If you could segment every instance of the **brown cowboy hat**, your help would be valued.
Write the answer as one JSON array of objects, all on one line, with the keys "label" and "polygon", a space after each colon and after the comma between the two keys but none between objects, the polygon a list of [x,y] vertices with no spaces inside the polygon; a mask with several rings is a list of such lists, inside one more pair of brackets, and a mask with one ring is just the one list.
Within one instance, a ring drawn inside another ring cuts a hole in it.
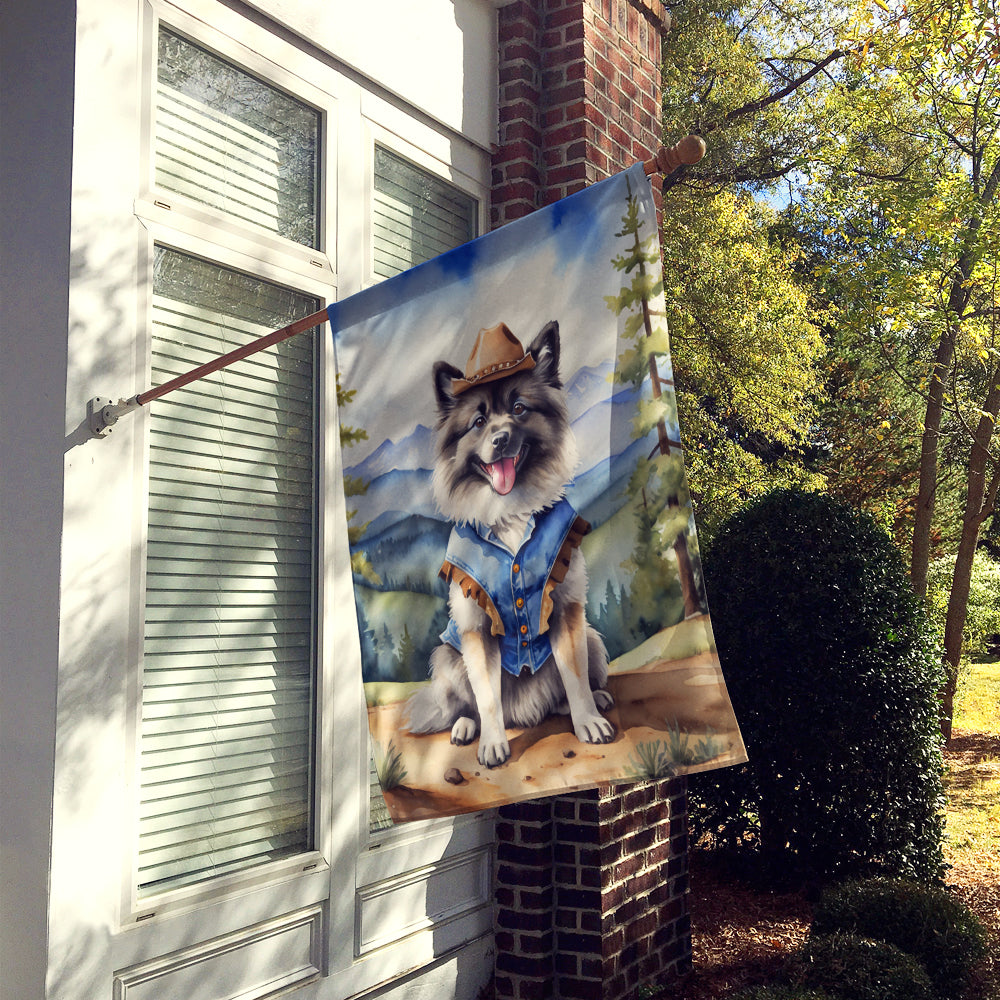
[{"label": "brown cowboy hat", "polygon": [[455,378],[452,382],[452,391],[455,396],[475,386],[506,377],[518,371],[529,370],[535,366],[535,360],[503,322],[493,327],[480,330],[466,366],[464,378]]}]

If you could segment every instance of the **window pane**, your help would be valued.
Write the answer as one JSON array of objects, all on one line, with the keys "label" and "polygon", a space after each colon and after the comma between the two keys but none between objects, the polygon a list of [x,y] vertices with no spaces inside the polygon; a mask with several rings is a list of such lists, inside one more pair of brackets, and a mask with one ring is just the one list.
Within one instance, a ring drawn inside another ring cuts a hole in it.
[{"label": "window pane", "polygon": [[235,218],[310,247],[318,246],[319,113],[266,83],[161,27],[159,41],[155,131],[155,176],[157,186],[222,211]]},{"label": "window pane", "polygon": [[[310,849],[314,683],[315,433],[314,333],[304,333],[176,391],[150,405],[150,470],[142,710],[139,881],[142,894],[187,884]],[[319,308],[314,298],[163,248],[157,248],[154,267],[152,383],[158,384]]]},{"label": "window pane", "polygon": [[477,201],[461,190],[418,168],[387,150],[375,146],[374,249],[374,272],[380,278],[391,277],[468,241],[477,235]]},{"label": "window pane", "polygon": [[[477,235],[477,201],[466,193],[381,147],[376,145],[373,214],[374,272],[378,278],[388,278],[469,241]],[[376,761],[370,750],[370,831],[375,832],[393,825],[378,780]]]}]

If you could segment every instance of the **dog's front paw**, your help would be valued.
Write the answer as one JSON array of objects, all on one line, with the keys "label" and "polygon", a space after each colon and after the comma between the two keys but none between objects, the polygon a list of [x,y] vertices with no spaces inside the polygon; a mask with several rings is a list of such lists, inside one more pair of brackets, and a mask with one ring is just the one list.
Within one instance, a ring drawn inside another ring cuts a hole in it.
[{"label": "dog's front paw", "polygon": [[455,745],[462,746],[466,745],[472,742],[478,734],[478,725],[473,719],[466,717],[459,717],[453,725],[451,732],[451,743]]},{"label": "dog's front paw", "polygon": [[494,740],[489,740],[484,736],[479,745],[478,754],[478,759],[481,764],[489,768],[497,767],[505,763],[510,758],[510,750],[508,740],[504,737],[500,737]]},{"label": "dog's front paw", "polygon": [[596,707],[601,711],[606,711],[614,707],[615,702],[613,697],[608,690],[600,689],[594,689],[593,694]]},{"label": "dog's front paw", "polygon": [[582,743],[609,743],[615,738],[615,727],[611,722],[599,715],[595,715],[573,720],[575,734]]}]

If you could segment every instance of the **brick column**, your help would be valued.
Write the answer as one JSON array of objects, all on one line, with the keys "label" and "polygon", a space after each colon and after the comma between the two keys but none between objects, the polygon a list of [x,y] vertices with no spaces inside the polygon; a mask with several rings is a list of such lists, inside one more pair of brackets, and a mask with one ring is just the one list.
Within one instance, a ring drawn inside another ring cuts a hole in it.
[{"label": "brick column", "polygon": [[[688,971],[692,957],[687,905],[687,779],[614,786],[503,807],[497,820],[496,931],[496,996],[505,1000],[625,1000],[642,984],[664,981]],[[659,68],[662,37],[670,21],[661,0],[516,0],[499,8],[499,136],[493,160],[492,221],[494,228],[563,197],[653,154],[661,141]]]},{"label": "brick column", "polygon": [[492,224],[494,228],[565,196],[653,154],[660,143],[660,57],[662,37],[670,21],[661,0],[515,0],[499,9],[499,135],[493,162]]},{"label": "brick column", "polygon": [[502,807],[497,823],[496,926],[495,997],[513,1000],[624,1000],[645,983],[663,983],[689,971],[691,959],[690,922],[688,912],[686,778],[630,785],[606,785],[590,791]]}]

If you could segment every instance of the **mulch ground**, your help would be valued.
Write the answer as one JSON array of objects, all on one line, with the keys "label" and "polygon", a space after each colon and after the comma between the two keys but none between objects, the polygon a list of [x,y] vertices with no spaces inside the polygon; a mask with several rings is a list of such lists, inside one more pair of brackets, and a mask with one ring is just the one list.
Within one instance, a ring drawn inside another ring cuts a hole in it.
[{"label": "mulch ground", "polygon": [[[695,849],[690,853],[691,881],[690,905],[693,943],[693,970],[680,984],[673,984],[662,996],[677,1000],[725,1000],[744,988],[774,981],[789,955],[807,940],[812,914],[809,890],[776,893],[746,884],[731,872],[715,852]],[[1000,858],[990,855],[969,858],[949,869],[946,884],[981,918],[991,937],[991,953],[977,973],[968,993],[970,1000],[1000,1000]],[[946,751],[946,760],[953,773],[980,759],[1000,760],[1000,738],[957,733]]]}]

